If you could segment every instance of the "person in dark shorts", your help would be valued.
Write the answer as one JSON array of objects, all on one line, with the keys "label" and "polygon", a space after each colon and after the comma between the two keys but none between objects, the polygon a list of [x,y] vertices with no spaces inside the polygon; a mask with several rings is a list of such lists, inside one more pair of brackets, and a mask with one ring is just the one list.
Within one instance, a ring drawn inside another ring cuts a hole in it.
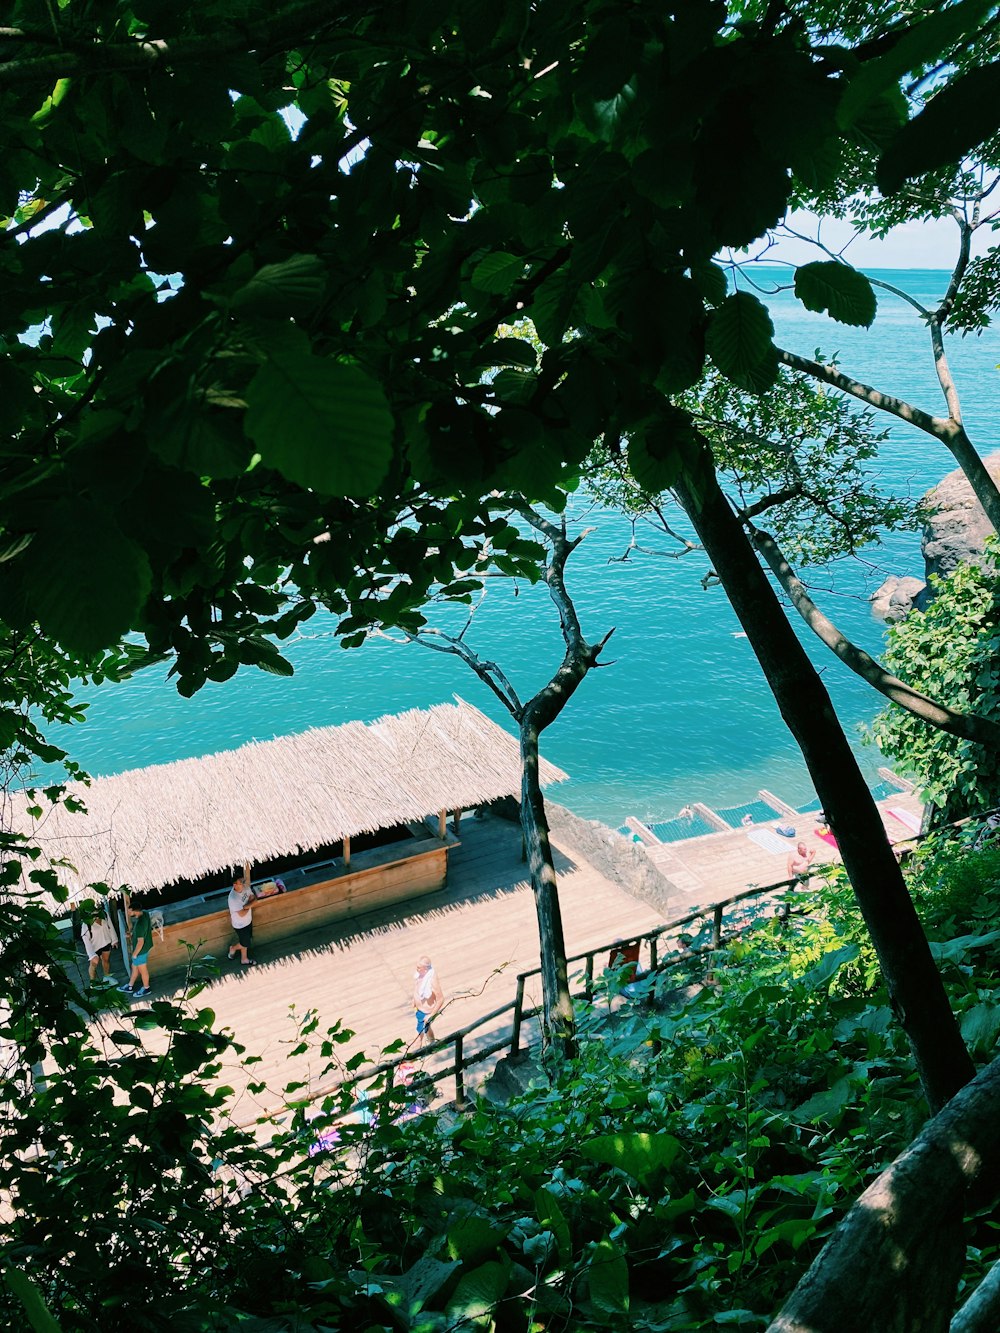
[{"label": "person in dark shorts", "polygon": [[92,922],[83,922],[81,929],[81,937],[88,959],[90,984],[96,984],[99,969],[103,974],[101,979],[106,986],[116,984],[116,979],[111,975],[110,964],[110,957],[112,950],[117,943],[116,935],[105,914],[102,910]]},{"label": "person in dark shorts", "polygon": [[250,883],[249,868],[245,867],[242,874],[237,874],[227,900],[232,924],[238,941],[229,947],[228,956],[231,961],[239,953],[241,965],[249,965],[251,961],[248,953],[252,940],[252,903],[256,895]]},{"label": "person in dark shorts", "polygon": [[[118,989],[139,998],[149,994],[150,988],[148,965],[148,957],[153,944],[153,933],[149,912],[136,903],[134,899],[129,899],[129,914],[131,926],[131,944],[132,964],[130,980]],[[137,990],[135,985],[137,979],[142,982]]]}]

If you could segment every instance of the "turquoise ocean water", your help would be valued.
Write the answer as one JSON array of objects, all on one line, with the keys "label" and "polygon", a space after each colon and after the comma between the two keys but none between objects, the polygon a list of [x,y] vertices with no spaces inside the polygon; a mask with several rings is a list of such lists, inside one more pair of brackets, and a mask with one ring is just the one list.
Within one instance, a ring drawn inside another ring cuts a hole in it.
[{"label": "turquoise ocean water", "polygon": [[[707,561],[697,553],[678,561],[636,556],[620,563],[631,532],[623,518],[577,503],[573,518],[593,530],[571,560],[567,580],[590,639],[615,626],[602,669],[592,673],[543,740],[543,752],[572,776],[551,794],[581,814],[617,825],[628,815],[666,819],[691,799],[721,806],[750,800],[762,785],[800,804],[812,794],[806,772],[721,590],[700,587]],[[225,685],[208,685],[192,700],[180,699],[161,667],[122,685],[85,691],[90,707],[87,723],[52,736],[95,776],[212,752],[246,742],[445,701],[457,693],[501,722],[510,722],[492,696],[460,661],[411,645],[374,641],[357,650],[342,651],[318,616],[284,650],[296,668],[293,679],[280,679],[246,668]],[[925,331],[911,307],[882,291],[872,331],[852,330],[804,310],[789,292],[768,297],[779,343],[805,354],[838,352],[844,371],[939,414],[944,412]],[[469,641],[502,665],[524,697],[553,672],[563,654],[558,622],[544,589],[511,588],[497,582],[477,616]],[[889,572],[923,574],[918,533],[895,533],[856,561],[809,573],[818,601],[846,631],[873,654],[880,651],[883,627],[872,619],[866,598]],[[1000,335],[992,330],[981,337],[951,338],[948,350],[970,433],[984,455],[1000,447]],[[875,467],[882,488],[917,496],[954,468],[943,445],[896,423]],[[878,710],[880,698],[802,632],[851,736]],[[929,302],[944,291],[944,272],[889,270],[873,273]],[[858,754],[872,776],[881,758],[858,741]]]}]

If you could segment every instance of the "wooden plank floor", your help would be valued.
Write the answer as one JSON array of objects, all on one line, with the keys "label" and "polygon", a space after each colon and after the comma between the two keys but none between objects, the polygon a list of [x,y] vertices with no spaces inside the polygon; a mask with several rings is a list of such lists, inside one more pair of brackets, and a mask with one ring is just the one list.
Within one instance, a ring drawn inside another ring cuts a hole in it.
[{"label": "wooden plank floor", "polygon": [[[342,1063],[360,1050],[373,1060],[392,1042],[411,1043],[414,1033],[411,997],[415,959],[425,953],[433,957],[449,1002],[435,1029],[439,1039],[514,999],[517,973],[538,965],[538,943],[534,901],[520,855],[520,828],[501,819],[463,820],[460,846],[452,850],[447,888],[409,903],[259,948],[249,969],[221,959],[220,972],[191,1003],[214,1010],[216,1028],[225,1028],[260,1061],[248,1073],[233,1059],[224,1059],[222,1079],[238,1091],[232,1117],[242,1124],[283,1104],[288,1082],[305,1084],[298,1097],[337,1080],[318,1053],[319,1034],[340,1021],[356,1035],[335,1051]],[[783,853],[766,851],[741,829],[646,849],[677,889],[664,917],[605,877],[557,837],[553,837],[568,955],[648,930],[696,905],[709,905],[754,885],[767,885],[785,878],[787,854],[796,841],[782,838]],[[884,809],[896,805],[919,815],[920,801],[903,792],[880,803],[890,840],[904,839],[910,831]],[[814,836],[815,814],[787,820],[816,852],[817,863],[836,859],[836,851]],[[310,1052],[291,1054],[298,1044],[298,1024],[313,1010],[319,1018],[319,1033]],[[509,1031],[509,1015],[493,1021],[467,1041],[468,1054]],[[155,980],[152,999],[182,994],[180,977]],[[540,982],[536,976],[526,986],[526,1002],[540,1003]],[[145,1047],[154,1051],[165,1038],[156,1031],[142,1034]],[[110,1012],[99,1027],[106,1031],[121,1024]],[[249,1092],[249,1081],[264,1083],[263,1091]],[[444,1055],[431,1059],[431,1067],[447,1064]]]},{"label": "wooden plank floor", "polygon": [[[787,877],[787,856],[801,838],[814,850],[817,864],[839,861],[839,853],[816,835],[816,816],[815,812],[753,824],[754,829],[774,829],[780,824],[795,827],[796,838],[778,838],[783,845],[781,852],[764,849],[748,836],[750,830],[742,828],[645,848],[647,853],[660,870],[679,889],[675,901],[678,908],[713,903],[729,897],[749,887],[777,882]],[[888,812],[890,808],[902,808],[919,819],[923,805],[913,793],[900,792],[877,802],[890,843],[898,843],[912,837],[912,830]]]},{"label": "wooden plank floor", "polygon": [[[447,888],[417,901],[255,950],[256,963],[248,968],[222,961],[222,975],[208,984],[192,1004],[213,1009],[217,1027],[229,1028],[248,1051],[263,1057],[250,1076],[268,1087],[257,1095],[246,1091],[247,1080],[234,1061],[225,1065],[222,1078],[240,1093],[233,1115],[241,1123],[283,1102],[282,1088],[293,1079],[317,1087],[334,1080],[317,1054],[290,1055],[297,1042],[296,1017],[315,1009],[322,1031],[340,1019],[357,1037],[336,1051],[342,1060],[362,1049],[371,1057],[399,1038],[409,1043],[415,1033],[411,999],[415,960],[425,952],[434,959],[449,1005],[435,1027],[436,1037],[444,1036],[513,999],[517,973],[538,965],[539,953],[534,900],[520,856],[520,826],[493,817],[463,820],[460,846],[452,850]],[[657,925],[663,919],[554,840],[567,950],[570,955]],[[472,1051],[510,1028],[507,1016],[467,1043]],[[165,978],[154,982],[153,999],[181,992],[182,986]],[[541,1001],[540,982],[534,977],[526,986],[526,1000]],[[142,1033],[146,1047],[156,1050],[158,1033]]]}]

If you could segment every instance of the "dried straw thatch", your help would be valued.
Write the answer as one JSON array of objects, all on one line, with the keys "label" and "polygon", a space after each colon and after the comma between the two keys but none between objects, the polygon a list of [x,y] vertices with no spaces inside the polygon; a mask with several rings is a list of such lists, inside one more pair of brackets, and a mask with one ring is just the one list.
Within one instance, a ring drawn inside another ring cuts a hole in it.
[{"label": "dried straw thatch", "polygon": [[[181,880],[196,880],[248,861],[255,864],[314,850],[344,839],[417,820],[444,810],[460,809],[520,793],[521,770],[517,740],[460,698],[457,702],[388,716],[368,725],[357,722],[317,729],[208,756],[135,770],[69,788],[86,803],[87,813],[72,814],[59,805],[34,822],[23,797],[16,798],[14,826],[32,838],[51,862],[64,858],[72,868],[58,868],[59,877],[74,897],[92,882],[150,891]],[[546,784],[566,779],[567,774],[542,760],[541,781]]]}]

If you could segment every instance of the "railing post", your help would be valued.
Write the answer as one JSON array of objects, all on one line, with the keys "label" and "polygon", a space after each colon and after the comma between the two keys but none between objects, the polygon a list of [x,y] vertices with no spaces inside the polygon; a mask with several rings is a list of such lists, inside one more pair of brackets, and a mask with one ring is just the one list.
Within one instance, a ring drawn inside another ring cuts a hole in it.
[{"label": "railing post", "polygon": [[519,1046],[522,1021],[522,1012],[525,976],[519,973],[517,980],[517,985],[513,1019],[510,1052],[511,1058],[519,1054]]},{"label": "railing post", "polygon": [[713,929],[712,948],[717,949],[721,946],[722,936],[723,908],[723,904],[719,904],[714,907],[713,922]]},{"label": "railing post", "polygon": [[650,972],[656,972],[658,964],[658,938],[654,936],[649,939],[650,951]]},{"label": "railing post", "polygon": [[588,953],[585,960],[585,979],[584,988],[585,998],[589,1004],[593,998],[594,968],[594,958],[593,954]]},{"label": "railing post", "polygon": [[461,1110],[465,1105],[463,1034],[459,1033],[455,1035],[455,1101],[456,1109]]}]

